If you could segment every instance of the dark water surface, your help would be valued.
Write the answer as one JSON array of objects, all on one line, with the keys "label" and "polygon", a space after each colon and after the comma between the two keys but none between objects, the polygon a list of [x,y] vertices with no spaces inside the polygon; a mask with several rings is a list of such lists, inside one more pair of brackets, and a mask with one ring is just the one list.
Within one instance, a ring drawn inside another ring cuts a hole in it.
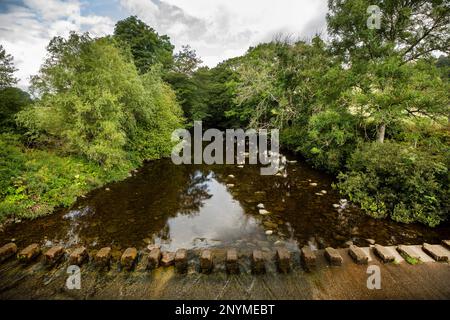
[{"label": "dark water surface", "polygon": [[[245,165],[242,169],[235,165],[173,165],[170,159],[148,162],[128,179],[93,191],[84,198],[80,198],[72,208],[63,209],[52,215],[10,226],[0,235],[1,244],[13,239],[21,247],[35,241],[47,245],[58,243],[67,246],[82,244],[90,248],[109,246],[119,249],[131,246],[142,248],[151,243],[160,244],[164,250],[175,250],[179,248],[222,247],[228,246],[269,249],[281,241],[288,246],[302,246],[307,244],[321,248],[325,246],[342,247],[350,240],[359,245],[367,245],[367,238],[373,239],[378,243],[386,245],[401,244],[418,244],[426,241],[431,243],[450,238],[449,224],[432,229],[419,225],[406,225],[384,220],[377,220],[367,217],[355,206],[342,200],[338,193],[332,189],[330,177],[312,169],[303,162],[287,164],[283,174],[276,176],[261,176],[258,165]],[[260,214],[257,204],[263,204],[269,214]]]}]

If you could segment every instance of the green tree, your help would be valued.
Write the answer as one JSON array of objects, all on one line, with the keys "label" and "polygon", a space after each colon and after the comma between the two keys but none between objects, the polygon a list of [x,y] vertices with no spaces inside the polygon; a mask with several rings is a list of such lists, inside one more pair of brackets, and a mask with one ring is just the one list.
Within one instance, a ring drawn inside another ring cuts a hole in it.
[{"label": "green tree", "polygon": [[24,108],[31,103],[30,95],[18,88],[12,87],[6,87],[0,89],[0,132],[11,131],[16,131],[17,129],[15,118],[15,115]]},{"label": "green tree", "polygon": [[18,70],[14,67],[13,58],[9,53],[8,55],[2,45],[0,45],[0,88],[10,87],[11,86],[17,83],[18,80],[13,76],[14,72]]},{"label": "green tree", "polygon": [[182,46],[182,51],[181,49],[174,57],[173,71],[187,75],[193,75],[194,71],[198,69],[199,65],[203,62],[197,55],[195,50],[191,49],[189,45]]},{"label": "green tree", "polygon": [[[431,1],[380,1],[358,0],[354,1],[342,0],[329,0],[330,11],[327,16],[328,28],[333,40],[332,45],[336,52],[342,55],[346,63],[350,66],[353,77],[353,92],[355,97],[349,107],[359,109],[374,121],[377,131],[377,141],[384,142],[387,126],[405,116],[414,115],[438,116],[442,114],[442,108],[448,105],[446,93],[443,99],[438,98],[445,89],[435,76],[434,71],[428,72],[423,62],[419,61],[430,57],[431,53],[438,50],[447,52],[450,47],[448,28],[450,21],[450,6],[448,1],[439,0]],[[381,16],[380,29],[368,28],[366,23],[369,16],[367,10],[370,5],[379,5]]]},{"label": "green tree", "polygon": [[[412,0],[408,1],[394,0],[383,1],[379,0],[329,0],[328,4],[329,10],[327,21],[328,30],[332,37],[333,48],[349,61],[384,59],[389,56],[394,55],[399,56],[403,63],[415,60],[436,51],[448,52],[450,47],[448,27],[450,23],[450,3],[445,0]],[[367,21],[371,14],[367,12],[370,5],[377,5],[380,9],[380,29],[368,28]]]},{"label": "green tree", "polygon": [[[167,145],[170,145],[170,132],[166,130],[161,131],[162,126],[174,129],[181,125],[179,108],[170,90],[164,87],[159,73],[152,71],[140,77],[136,68],[131,62],[126,61],[119,50],[109,38],[91,39],[87,34],[81,35],[72,32],[68,39],[55,37],[48,46],[49,57],[40,69],[40,73],[32,79],[32,88],[42,97],[36,104],[18,114],[18,121],[28,129],[28,135],[58,145],[62,151],[84,155],[88,159],[108,167],[126,164],[133,156],[134,149],[126,149],[145,134],[150,131],[165,133],[165,139],[160,138],[156,144],[152,141],[153,147],[140,152],[136,160],[164,155],[154,151],[157,147],[167,153]],[[162,89],[156,92],[151,87],[159,84]]]},{"label": "green tree", "polygon": [[173,51],[174,47],[170,42],[169,36],[164,35],[160,36],[157,32],[135,16],[131,16],[118,22],[115,27],[114,34],[114,38],[121,44],[129,48],[134,59],[135,64],[140,73],[143,74],[150,70],[152,66],[158,63],[162,64],[165,69],[169,69],[173,62]]}]

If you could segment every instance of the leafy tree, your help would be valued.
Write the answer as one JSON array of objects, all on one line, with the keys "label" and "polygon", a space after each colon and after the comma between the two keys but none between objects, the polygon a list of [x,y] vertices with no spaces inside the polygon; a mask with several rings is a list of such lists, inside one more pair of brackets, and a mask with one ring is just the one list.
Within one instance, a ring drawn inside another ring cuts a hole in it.
[{"label": "leafy tree", "polygon": [[436,62],[436,66],[440,72],[442,78],[448,81],[450,81],[450,57],[448,56],[440,55]]},{"label": "leafy tree", "polygon": [[175,54],[174,58],[173,71],[180,73],[187,75],[192,75],[199,66],[203,61],[198,57],[195,51],[188,45],[184,45],[186,46],[182,46],[182,50],[176,54]]},{"label": "leafy tree", "polygon": [[[438,99],[444,88],[432,72],[428,73],[424,64],[414,65],[418,60],[428,58],[432,52],[439,50],[447,52],[450,47],[448,28],[450,21],[450,7],[447,1],[405,1],[329,0],[330,13],[327,15],[328,29],[333,38],[332,46],[336,52],[342,55],[352,69],[354,98],[348,108],[364,109],[377,126],[377,141],[384,142],[387,125],[407,115],[432,115],[435,110],[441,116],[443,106],[449,105],[445,101],[449,96],[444,94],[444,99]],[[369,29],[365,23],[369,17],[367,10],[369,6],[374,4],[379,6],[381,14],[381,22],[380,29]]]},{"label": "leafy tree", "polygon": [[15,115],[29,104],[32,103],[29,94],[18,88],[10,87],[0,88],[0,131],[13,131],[17,130],[15,119]]},{"label": "leafy tree", "polygon": [[13,58],[9,53],[8,55],[2,45],[0,45],[0,88],[8,87],[13,85],[17,83],[17,79],[13,76],[14,72],[17,71],[13,63]]},{"label": "leafy tree", "polygon": [[[170,134],[165,130],[160,130],[162,126],[174,129],[180,126],[180,117],[179,108],[170,90],[163,85],[158,72],[146,73],[143,78],[139,76],[135,66],[124,59],[120,51],[110,39],[91,39],[87,34],[79,35],[72,32],[68,39],[55,37],[48,46],[49,57],[41,68],[39,75],[32,78],[32,87],[42,98],[30,108],[17,114],[19,122],[28,129],[28,135],[60,146],[63,151],[84,155],[88,159],[108,167],[124,165],[134,156],[126,153],[126,149],[147,132],[158,132],[165,135],[165,140],[152,141],[154,149],[147,149],[147,153],[140,151],[136,160],[164,155],[155,151],[157,147],[167,153],[167,145],[170,145]],[[151,86],[159,86],[163,89],[157,91]]]},{"label": "leafy tree", "polygon": [[140,74],[143,74],[150,70],[152,66],[158,63],[162,64],[165,69],[169,69],[174,61],[172,56],[174,47],[170,42],[169,36],[164,35],[160,36],[157,32],[135,16],[131,16],[118,22],[115,27],[114,34],[114,38],[121,44],[129,48],[134,59],[135,64]]},{"label": "leafy tree", "polygon": [[[385,58],[394,55],[399,56],[403,63],[415,60],[436,51],[448,52],[450,45],[448,27],[450,23],[450,6],[447,0],[412,0],[408,1],[394,0],[383,1],[379,0],[328,0],[329,11],[327,18],[328,31],[333,37],[332,47],[350,61],[361,60],[366,61]],[[381,18],[379,29],[371,29],[367,27],[367,21],[370,15],[367,11],[370,5],[377,5],[380,9]]]},{"label": "leafy tree", "polygon": [[389,141],[383,144],[375,143],[364,144],[352,155],[348,163],[348,172],[339,174],[338,188],[349,196],[351,200],[360,204],[363,210],[372,216],[378,218],[389,217],[396,221],[407,223],[418,222],[431,226],[435,226],[447,219],[450,202],[450,196],[448,169],[445,159],[444,154],[435,155],[401,144]]},{"label": "leafy tree", "polygon": [[359,76],[359,83],[348,91],[343,97],[344,104],[364,122],[374,122],[377,128],[377,141],[384,142],[386,128],[404,119],[427,116],[437,121],[447,116],[450,97],[447,84],[439,77],[439,73],[433,65],[427,61],[419,60],[414,63],[403,64],[394,56],[381,62],[368,61],[365,74]]}]

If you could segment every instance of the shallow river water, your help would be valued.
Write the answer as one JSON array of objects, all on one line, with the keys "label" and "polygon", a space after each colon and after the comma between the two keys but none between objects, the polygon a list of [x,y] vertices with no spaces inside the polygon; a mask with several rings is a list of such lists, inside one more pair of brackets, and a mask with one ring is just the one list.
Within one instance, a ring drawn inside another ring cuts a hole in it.
[{"label": "shallow river water", "polygon": [[[417,244],[425,241],[433,243],[450,237],[449,224],[432,229],[419,225],[405,225],[386,220],[377,220],[364,215],[359,208],[342,198],[331,186],[333,181],[329,176],[312,169],[305,162],[287,164],[283,173],[278,176],[261,176],[259,167],[255,165],[240,167],[236,165],[173,165],[170,159],[148,162],[125,181],[114,183],[93,191],[70,208],[58,210],[55,214],[10,226],[0,235],[2,244],[13,239],[20,247],[36,241],[47,246],[58,243],[67,247],[82,244],[90,248],[109,246],[119,249],[131,246],[142,248],[153,243],[161,245],[164,250],[175,250],[180,248],[224,247],[228,246],[269,249],[280,241],[289,246],[299,247],[307,244],[320,248],[328,246],[344,247],[347,241],[366,246],[368,238],[385,245],[402,244]],[[257,209],[262,204],[268,213]]]}]

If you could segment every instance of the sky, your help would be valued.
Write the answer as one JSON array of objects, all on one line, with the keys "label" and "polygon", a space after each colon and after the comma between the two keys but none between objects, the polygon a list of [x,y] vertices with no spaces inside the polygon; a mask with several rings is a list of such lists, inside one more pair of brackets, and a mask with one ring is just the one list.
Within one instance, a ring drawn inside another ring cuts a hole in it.
[{"label": "sky", "polygon": [[14,62],[18,70],[15,75],[19,80],[19,86],[26,90],[29,84],[29,77],[37,73],[46,55],[46,46],[53,36],[67,36],[70,31],[87,32],[96,38],[112,33],[116,22],[131,15],[135,15],[161,34],[167,34],[175,46],[175,51],[180,50],[182,45],[189,44],[198,54],[206,65],[212,67],[223,60],[244,54],[250,46],[269,41],[279,34],[289,35],[295,38],[308,39],[318,33],[326,35],[326,24],[327,0],[139,0],[100,0],[96,1],[80,0],[0,0],[0,43],[14,58]]}]

